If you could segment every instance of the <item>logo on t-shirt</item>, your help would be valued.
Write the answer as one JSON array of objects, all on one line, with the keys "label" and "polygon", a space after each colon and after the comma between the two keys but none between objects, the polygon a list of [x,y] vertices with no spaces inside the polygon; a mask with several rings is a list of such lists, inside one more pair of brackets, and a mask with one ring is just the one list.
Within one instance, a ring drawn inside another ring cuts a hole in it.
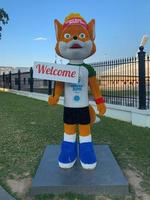
[{"label": "logo on t-shirt", "polygon": [[75,92],[81,91],[83,87],[83,85],[79,84],[71,84],[72,90]]},{"label": "logo on t-shirt", "polygon": [[74,97],[74,101],[79,101],[80,99],[80,97],[76,95]]}]

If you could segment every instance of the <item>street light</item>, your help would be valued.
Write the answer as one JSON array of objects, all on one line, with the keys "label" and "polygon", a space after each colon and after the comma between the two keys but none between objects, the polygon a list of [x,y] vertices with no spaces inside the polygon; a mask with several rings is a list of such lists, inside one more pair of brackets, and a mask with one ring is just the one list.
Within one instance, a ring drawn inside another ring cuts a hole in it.
[{"label": "street light", "polygon": [[144,46],[145,46],[148,40],[148,35],[143,35],[143,37],[142,37],[139,49],[142,50],[144,50]]},{"label": "street light", "polygon": [[[140,43],[139,50],[143,52],[144,48],[144,47],[148,41],[149,37],[148,39],[148,35],[143,35],[143,36]],[[136,56],[137,58],[138,54],[139,51],[136,52]]]}]

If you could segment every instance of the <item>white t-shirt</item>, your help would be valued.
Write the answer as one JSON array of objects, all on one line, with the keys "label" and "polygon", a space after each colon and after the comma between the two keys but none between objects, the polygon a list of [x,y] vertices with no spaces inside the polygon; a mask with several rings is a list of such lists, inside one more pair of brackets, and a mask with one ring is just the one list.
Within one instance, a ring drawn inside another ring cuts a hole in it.
[{"label": "white t-shirt", "polygon": [[79,82],[77,84],[71,83],[65,83],[64,96],[64,106],[67,107],[76,108],[85,107],[89,105],[88,94],[88,81],[89,73],[87,68],[83,66],[80,66],[79,75]]}]

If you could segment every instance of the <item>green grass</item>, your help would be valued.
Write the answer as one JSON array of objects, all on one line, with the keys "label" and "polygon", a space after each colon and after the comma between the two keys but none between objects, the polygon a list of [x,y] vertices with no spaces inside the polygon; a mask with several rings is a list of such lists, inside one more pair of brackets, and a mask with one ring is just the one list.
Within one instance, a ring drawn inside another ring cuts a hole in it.
[{"label": "green grass", "polygon": [[[52,107],[45,102],[28,98],[7,93],[0,92],[0,184],[4,186],[10,192],[6,181],[8,178],[12,179],[16,177],[24,178],[27,175],[33,177],[39,164],[41,158],[46,145],[49,144],[59,144],[63,135],[63,124],[62,119],[63,107],[59,105]],[[150,152],[149,148],[150,144],[150,129],[137,127],[133,126],[129,123],[123,122],[109,118],[103,117],[101,123],[95,124],[92,131],[93,135],[93,139],[95,143],[105,144],[109,144],[112,150],[112,151],[120,165],[123,169],[132,168],[136,168],[143,176],[143,180],[142,187],[150,194]],[[69,194],[58,196],[61,199],[88,199],[92,200],[95,197],[81,195]],[[33,198],[37,200],[43,200],[56,199],[56,196],[52,195],[44,195]],[[133,189],[131,195],[135,195]],[[18,196],[16,200],[19,200]]]}]

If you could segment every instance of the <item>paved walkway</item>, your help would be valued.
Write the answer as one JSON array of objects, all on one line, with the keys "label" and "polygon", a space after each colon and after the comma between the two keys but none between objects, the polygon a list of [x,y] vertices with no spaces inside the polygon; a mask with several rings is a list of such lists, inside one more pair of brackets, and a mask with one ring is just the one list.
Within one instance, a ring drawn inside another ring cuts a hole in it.
[{"label": "paved walkway", "polygon": [[10,196],[0,185],[0,200],[16,200],[11,196]]}]

